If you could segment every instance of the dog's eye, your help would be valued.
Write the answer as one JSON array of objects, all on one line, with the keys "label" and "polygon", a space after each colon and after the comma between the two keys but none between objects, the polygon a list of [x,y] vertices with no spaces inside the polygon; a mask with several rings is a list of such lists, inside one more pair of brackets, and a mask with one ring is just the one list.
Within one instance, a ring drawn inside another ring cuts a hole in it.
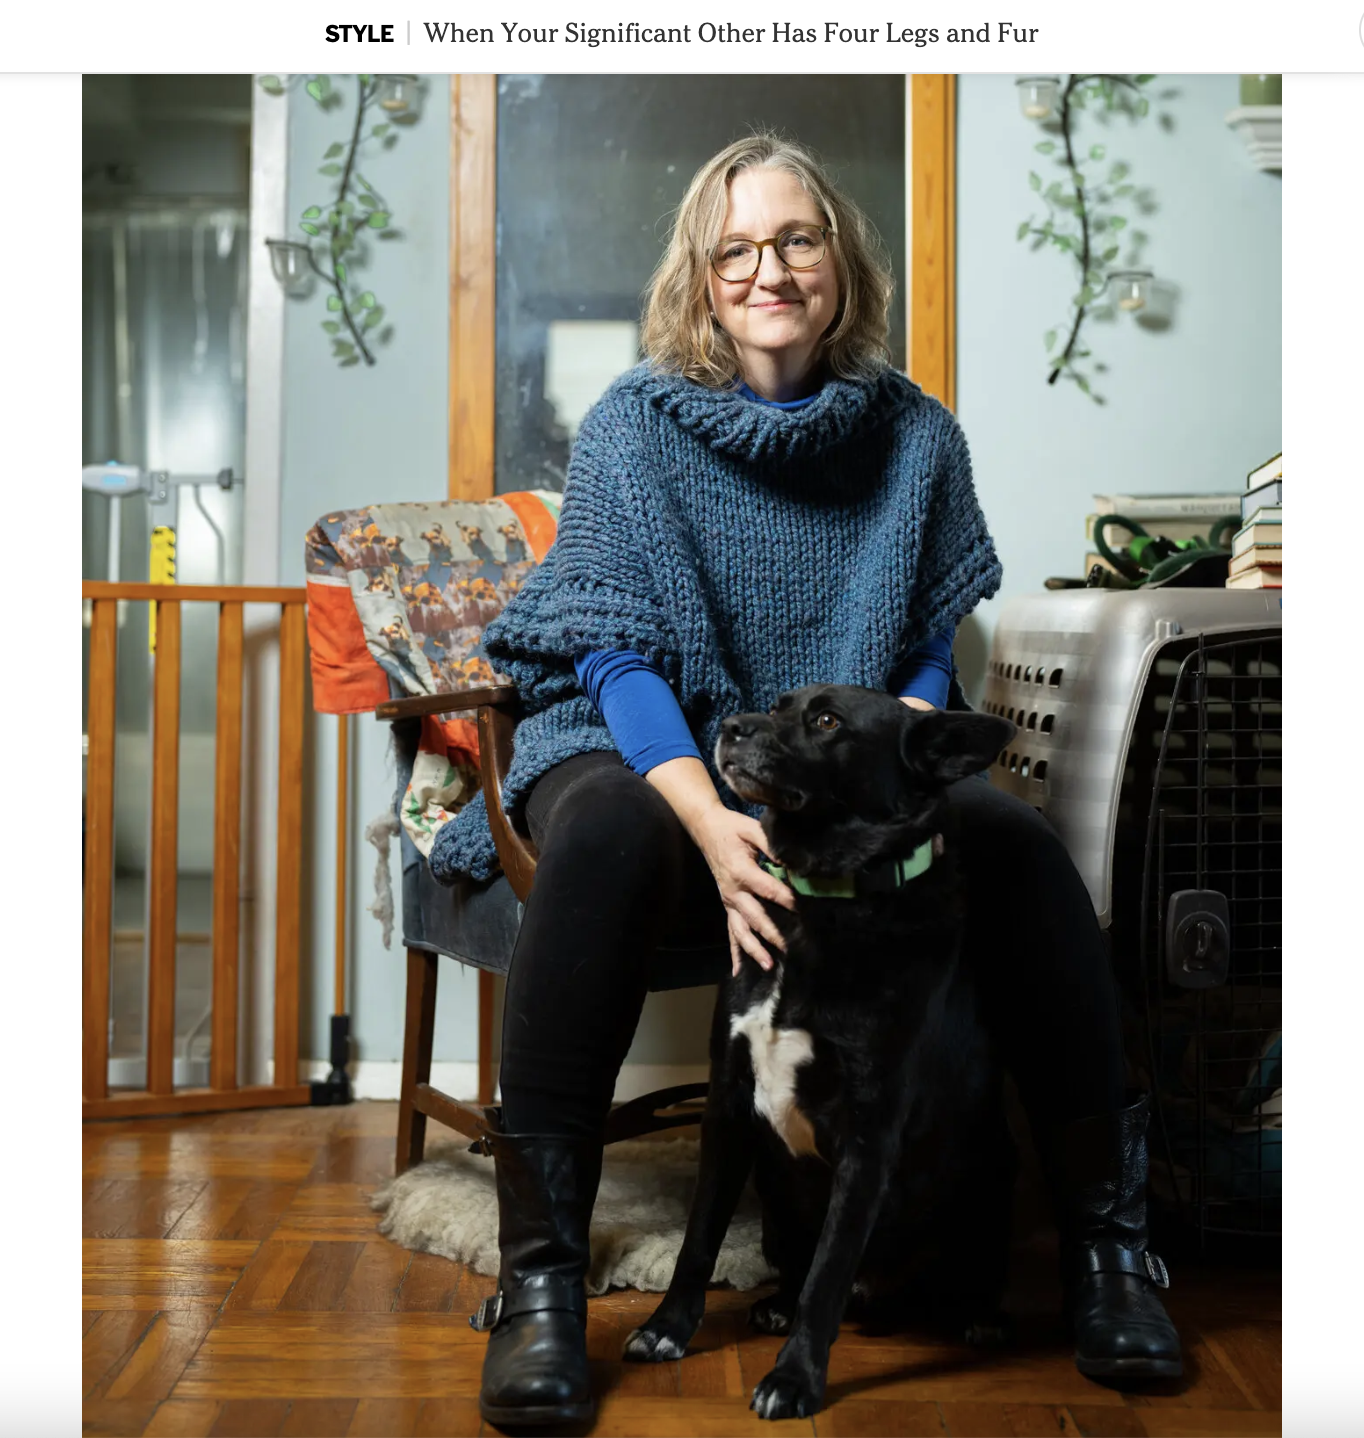
[{"label": "dog's eye", "polygon": [[824,731],[831,731],[839,727],[840,722],[837,716],[831,712],[825,711],[817,715],[814,721],[816,727]]}]

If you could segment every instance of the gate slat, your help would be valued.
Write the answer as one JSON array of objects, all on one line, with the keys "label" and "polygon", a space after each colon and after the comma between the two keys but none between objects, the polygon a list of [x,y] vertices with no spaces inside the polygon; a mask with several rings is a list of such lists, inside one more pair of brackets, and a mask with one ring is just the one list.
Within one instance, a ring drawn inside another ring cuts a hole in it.
[{"label": "gate slat", "polygon": [[83,1019],[84,1041],[83,1092],[87,1100],[104,1099],[108,1089],[108,1028],[110,1003],[113,855],[113,806],[116,712],[117,601],[113,599],[92,600],[88,693],[88,738],[84,883],[83,970]]},{"label": "gate slat", "polygon": [[235,601],[221,603],[218,630],[217,697],[215,724],[215,769],[212,964],[212,1013],[210,1087],[217,1091],[237,1088],[239,961],[239,906],[243,685],[243,603]]},{"label": "gate slat", "polygon": [[274,1083],[278,1086],[297,1084],[299,1045],[299,966],[304,713],[305,613],[302,604],[285,604],[281,612],[279,655],[278,801],[277,818],[275,982],[274,1043]]},{"label": "gate slat", "polygon": [[174,1066],[178,856],[177,852],[180,713],[181,602],[157,602],[152,755],[152,827],[148,882],[150,889],[148,944],[148,1009],[146,1025],[147,1091],[156,1095],[173,1093]]}]

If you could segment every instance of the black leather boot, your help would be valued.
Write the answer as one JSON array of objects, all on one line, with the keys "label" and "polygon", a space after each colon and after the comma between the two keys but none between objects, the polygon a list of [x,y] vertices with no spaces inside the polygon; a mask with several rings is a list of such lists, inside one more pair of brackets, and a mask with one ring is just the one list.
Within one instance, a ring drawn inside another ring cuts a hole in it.
[{"label": "black leather boot", "polygon": [[1087,1377],[1112,1380],[1179,1377],[1183,1370],[1180,1339],[1157,1293],[1170,1285],[1164,1262],[1149,1251],[1146,1206],[1148,1163],[1146,1136],[1150,1102],[1145,1095],[1126,1109],[1074,1122],[1043,1137],[1041,1155],[1054,1199],[1061,1242],[1061,1263],[1067,1315],[1076,1347],[1076,1367]]},{"label": "black leather boot", "polygon": [[601,1172],[602,1144],[553,1136],[493,1134],[489,1141],[496,1168],[501,1262],[498,1293],[483,1302],[469,1321],[475,1330],[491,1332],[482,1372],[480,1411],[487,1422],[505,1428],[589,1423],[594,1416],[585,1341],[586,1301],[584,1282],[589,1262],[589,1223]]}]

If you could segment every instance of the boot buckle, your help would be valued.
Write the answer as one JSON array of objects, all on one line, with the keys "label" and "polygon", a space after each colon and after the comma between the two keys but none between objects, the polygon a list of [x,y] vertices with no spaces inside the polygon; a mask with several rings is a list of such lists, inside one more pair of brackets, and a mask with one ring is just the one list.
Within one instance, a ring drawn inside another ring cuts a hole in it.
[{"label": "boot buckle", "polygon": [[470,1327],[476,1331],[484,1332],[495,1328],[500,1320],[503,1303],[503,1295],[500,1289],[497,1293],[483,1300],[476,1311],[469,1319]]},{"label": "boot buckle", "polygon": [[1163,1261],[1157,1256],[1148,1251],[1143,1255],[1147,1272],[1155,1286],[1161,1289],[1168,1289],[1170,1285],[1168,1271]]}]

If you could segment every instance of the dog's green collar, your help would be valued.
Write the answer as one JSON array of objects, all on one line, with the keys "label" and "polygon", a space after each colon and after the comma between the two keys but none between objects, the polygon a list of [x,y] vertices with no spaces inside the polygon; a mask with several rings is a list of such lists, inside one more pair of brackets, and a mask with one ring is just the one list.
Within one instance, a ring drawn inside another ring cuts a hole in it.
[{"label": "dog's green collar", "polygon": [[943,850],[941,835],[935,835],[919,845],[907,856],[870,865],[854,872],[830,877],[800,876],[760,854],[757,859],[762,868],[791,887],[796,893],[811,897],[826,898],[851,898],[881,893],[892,893],[929,870],[935,857],[940,856]]}]

